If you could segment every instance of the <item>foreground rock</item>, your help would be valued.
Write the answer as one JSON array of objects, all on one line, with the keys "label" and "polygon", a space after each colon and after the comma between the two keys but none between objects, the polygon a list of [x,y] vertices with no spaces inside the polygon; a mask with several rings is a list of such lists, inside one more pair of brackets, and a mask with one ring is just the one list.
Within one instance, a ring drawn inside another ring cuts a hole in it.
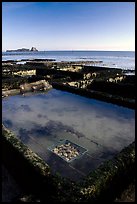
[{"label": "foreground rock", "polygon": [[20,85],[20,93],[22,93],[22,94],[26,92],[44,90],[44,91],[47,90],[51,89],[52,87],[48,82],[44,80],[41,80],[36,82],[30,83],[26,83],[22,85]]}]

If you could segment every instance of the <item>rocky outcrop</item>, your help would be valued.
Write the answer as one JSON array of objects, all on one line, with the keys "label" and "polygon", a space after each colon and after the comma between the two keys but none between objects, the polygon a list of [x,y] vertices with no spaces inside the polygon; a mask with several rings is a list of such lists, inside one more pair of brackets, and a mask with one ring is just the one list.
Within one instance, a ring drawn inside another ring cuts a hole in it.
[{"label": "rocky outcrop", "polygon": [[22,48],[14,50],[6,50],[6,52],[24,52],[35,51],[39,51],[34,47],[33,47],[30,49]]},{"label": "rocky outcrop", "polygon": [[39,51],[34,47],[32,47],[30,51]]}]

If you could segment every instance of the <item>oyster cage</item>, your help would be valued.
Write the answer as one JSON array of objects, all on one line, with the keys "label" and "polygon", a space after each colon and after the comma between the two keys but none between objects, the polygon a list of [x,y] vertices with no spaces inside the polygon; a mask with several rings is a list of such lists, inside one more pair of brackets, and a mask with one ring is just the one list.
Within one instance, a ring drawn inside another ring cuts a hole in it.
[{"label": "oyster cage", "polygon": [[57,143],[48,148],[49,150],[67,162],[71,162],[75,159],[77,159],[81,156],[85,154],[88,150],[83,147],[68,140],[63,140],[65,141],[59,142]]}]

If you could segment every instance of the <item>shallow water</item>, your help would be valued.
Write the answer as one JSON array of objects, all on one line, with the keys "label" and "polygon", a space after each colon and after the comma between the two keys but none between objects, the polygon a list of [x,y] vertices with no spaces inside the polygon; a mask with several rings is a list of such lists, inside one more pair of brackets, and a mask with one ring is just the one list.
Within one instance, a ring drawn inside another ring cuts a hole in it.
[{"label": "shallow water", "polygon": [[[12,96],[3,99],[2,104],[2,118],[4,125],[16,133],[17,137],[21,139],[24,143],[40,156],[51,166],[53,173],[57,172],[63,176],[68,177],[73,180],[78,180],[89,173],[92,170],[106,160],[111,158],[125,147],[135,140],[135,114],[134,110],[88,98],[55,89],[53,89],[45,93],[27,94],[24,96],[20,95]],[[53,153],[49,150],[52,145],[60,143],[65,140],[68,140],[83,147],[88,150],[84,155],[68,163]]]}]

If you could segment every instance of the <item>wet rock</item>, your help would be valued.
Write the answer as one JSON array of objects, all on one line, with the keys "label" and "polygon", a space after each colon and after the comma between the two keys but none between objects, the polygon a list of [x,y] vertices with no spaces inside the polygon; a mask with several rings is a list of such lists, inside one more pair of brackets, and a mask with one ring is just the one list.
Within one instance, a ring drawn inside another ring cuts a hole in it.
[{"label": "wet rock", "polygon": [[69,161],[74,158],[78,156],[79,154],[78,150],[69,143],[67,144],[63,144],[59,146],[56,146],[53,150],[53,152],[59,156],[63,157],[66,161]]}]

